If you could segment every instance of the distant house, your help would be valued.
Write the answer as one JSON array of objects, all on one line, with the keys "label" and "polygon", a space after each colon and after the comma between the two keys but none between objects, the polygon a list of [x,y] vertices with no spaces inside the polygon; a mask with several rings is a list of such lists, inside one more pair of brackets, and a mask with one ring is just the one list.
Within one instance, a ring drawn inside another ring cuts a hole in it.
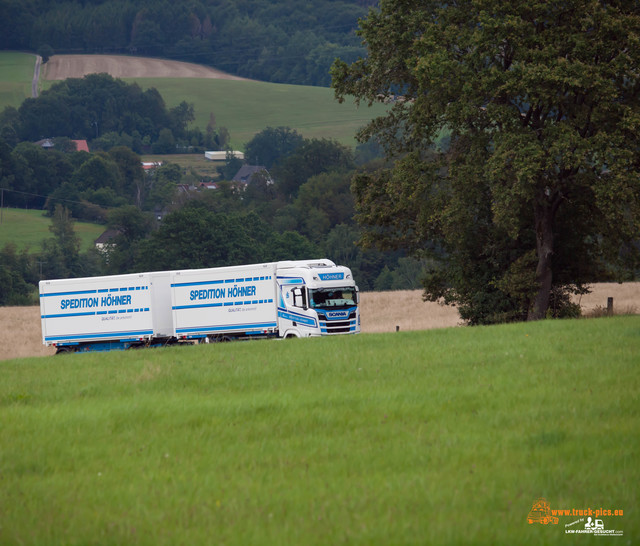
[{"label": "distant house", "polygon": [[78,151],[83,151],[88,152],[90,151],[86,140],[73,140],[71,141],[75,143],[77,152]]},{"label": "distant house", "polygon": [[211,189],[215,190],[219,188],[218,187],[216,183],[210,182],[202,182],[199,184],[199,188],[204,189]]},{"label": "distant house", "polygon": [[159,161],[160,162],[141,162],[142,167],[145,172],[149,172],[161,166],[162,166],[163,162]]},{"label": "distant house", "polygon": [[273,184],[273,181],[267,169],[263,166],[243,165],[236,174],[233,178],[232,181],[246,186],[251,183],[256,175],[260,174],[265,177],[268,185]]},{"label": "distant house", "polygon": [[34,143],[39,146],[40,146],[45,149],[51,149],[55,147],[53,140],[50,138],[45,138]]},{"label": "distant house", "polygon": [[[76,151],[84,151],[88,153],[90,152],[87,141],[85,140],[77,140],[69,139],[74,145]],[[34,143],[40,146],[45,149],[54,149],[55,145],[54,139],[50,138],[45,138]],[[69,148],[65,151],[71,151]]]},{"label": "distant house", "polygon": [[113,244],[112,240],[117,236],[121,234],[121,231],[112,229],[109,229],[102,233],[94,242],[95,246],[99,251],[103,252],[107,252],[107,246]]},{"label": "distant house", "polygon": [[195,187],[188,184],[178,184],[177,187],[179,193],[184,194],[188,194],[190,191],[195,190]]}]

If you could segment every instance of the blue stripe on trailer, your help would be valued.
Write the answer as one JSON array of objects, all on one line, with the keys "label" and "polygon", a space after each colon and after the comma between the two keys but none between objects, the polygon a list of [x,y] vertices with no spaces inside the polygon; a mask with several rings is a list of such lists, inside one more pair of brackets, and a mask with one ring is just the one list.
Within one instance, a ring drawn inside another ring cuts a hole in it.
[{"label": "blue stripe on trailer", "polygon": [[41,315],[42,320],[43,319],[58,318],[68,317],[87,316],[94,316],[99,313],[93,312],[85,312],[83,313],[59,314],[45,315]]},{"label": "blue stripe on trailer", "polygon": [[45,341],[70,340],[97,339],[104,338],[117,338],[121,340],[126,336],[130,339],[154,334],[152,330],[142,330],[140,331],[110,332],[97,333],[93,334],[80,334],[72,335],[50,336],[45,337]]},{"label": "blue stripe on trailer", "polygon": [[181,283],[172,283],[171,286],[173,288],[177,287],[196,286],[212,285],[219,284],[223,284],[224,281],[220,280],[214,280],[212,281],[189,282]]},{"label": "blue stripe on trailer", "polygon": [[220,326],[204,326],[188,328],[181,328],[176,330],[176,333],[183,334],[197,332],[207,332],[234,331],[256,331],[271,328],[275,328],[278,324],[275,322],[265,322],[267,323],[245,324],[231,324]]},{"label": "blue stripe on trailer", "polygon": [[210,304],[205,304],[191,305],[173,306],[172,309],[173,310],[194,309],[197,308],[204,308],[221,307],[224,305],[221,303],[214,303]]},{"label": "blue stripe on trailer", "polygon": [[72,291],[62,292],[48,293],[40,294],[40,297],[44,297],[65,296],[71,295],[88,294],[93,294],[97,293],[97,290],[92,290]]}]

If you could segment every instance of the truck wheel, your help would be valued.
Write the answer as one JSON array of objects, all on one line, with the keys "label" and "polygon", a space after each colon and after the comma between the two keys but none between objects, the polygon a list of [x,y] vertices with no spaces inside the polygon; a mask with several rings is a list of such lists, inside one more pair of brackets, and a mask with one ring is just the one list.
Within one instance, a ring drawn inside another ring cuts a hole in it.
[{"label": "truck wheel", "polygon": [[55,354],[57,355],[60,354],[70,353],[74,351],[69,347],[58,347]]}]

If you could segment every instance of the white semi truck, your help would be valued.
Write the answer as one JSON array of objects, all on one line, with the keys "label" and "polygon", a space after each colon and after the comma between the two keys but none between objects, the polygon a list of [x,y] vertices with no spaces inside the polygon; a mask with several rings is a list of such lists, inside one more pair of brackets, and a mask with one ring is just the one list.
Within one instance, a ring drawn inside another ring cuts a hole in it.
[{"label": "white semi truck", "polygon": [[57,352],[98,351],[189,343],[275,337],[286,338],[359,333],[360,329],[358,290],[349,268],[338,265],[327,259],[300,261],[287,261],[228,267],[143,273],[109,276],[41,281],[39,287],[43,344],[57,347]]}]

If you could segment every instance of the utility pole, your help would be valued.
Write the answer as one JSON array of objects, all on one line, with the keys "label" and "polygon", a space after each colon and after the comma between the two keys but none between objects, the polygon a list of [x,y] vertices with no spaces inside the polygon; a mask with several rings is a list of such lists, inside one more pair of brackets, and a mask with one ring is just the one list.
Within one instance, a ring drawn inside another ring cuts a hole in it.
[{"label": "utility pole", "polygon": [[42,280],[42,268],[43,264],[45,264],[48,262],[40,261],[39,260],[35,262],[39,265],[39,268],[40,272],[39,279]]}]

